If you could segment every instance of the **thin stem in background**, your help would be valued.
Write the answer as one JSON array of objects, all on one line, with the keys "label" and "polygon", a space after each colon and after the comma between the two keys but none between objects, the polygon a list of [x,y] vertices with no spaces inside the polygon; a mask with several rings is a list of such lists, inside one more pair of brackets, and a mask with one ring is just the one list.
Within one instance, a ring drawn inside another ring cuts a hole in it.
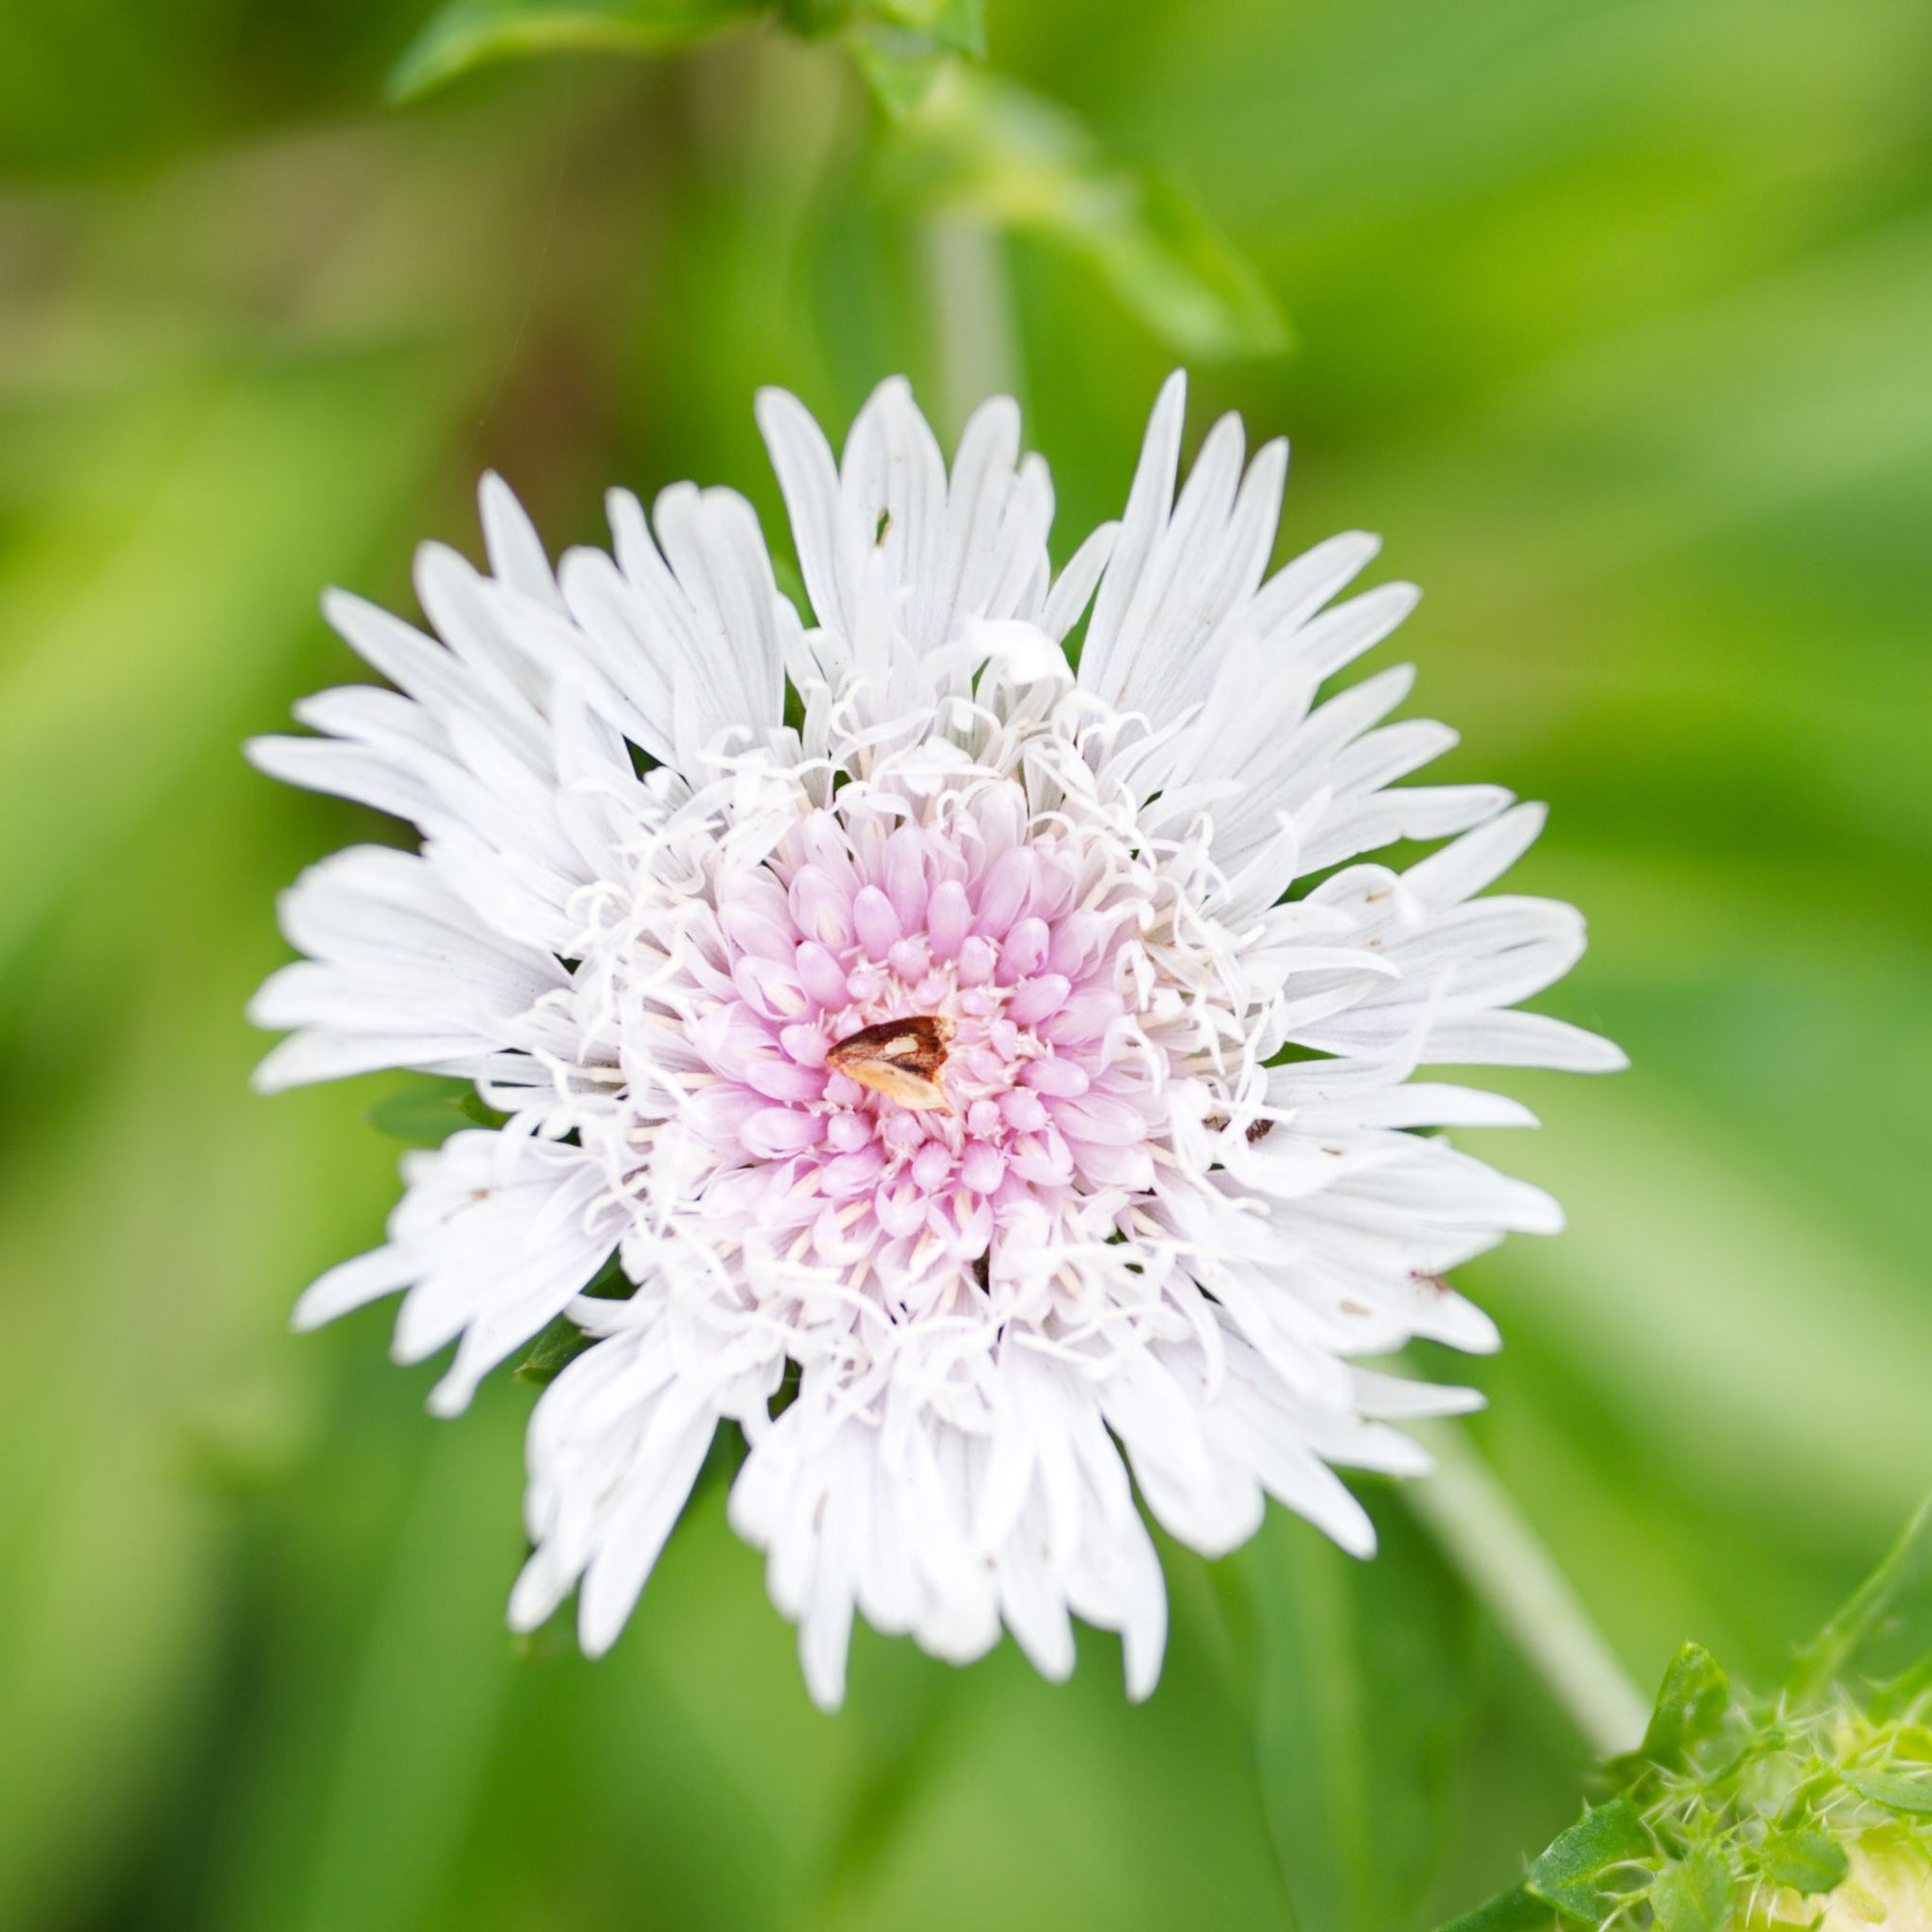
[{"label": "thin stem in background", "polygon": [[940,213],[922,225],[937,368],[937,412],[948,438],[955,438],[974,409],[991,395],[1018,395],[1021,368],[1009,276],[1002,238],[984,223]]},{"label": "thin stem in background", "polygon": [[1404,1497],[1470,1589],[1491,1612],[1596,1751],[1605,1758],[1633,1748],[1640,1742],[1647,1723],[1649,1702],[1640,1694],[1538,1535],[1460,1429],[1442,1424],[1408,1427],[1437,1460],[1436,1471],[1405,1486]]}]

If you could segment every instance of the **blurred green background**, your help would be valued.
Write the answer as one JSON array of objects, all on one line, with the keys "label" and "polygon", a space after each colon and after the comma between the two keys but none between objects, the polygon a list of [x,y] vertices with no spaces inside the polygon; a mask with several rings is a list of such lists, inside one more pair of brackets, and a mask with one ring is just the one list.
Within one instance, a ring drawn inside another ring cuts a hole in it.
[{"label": "blurred green background", "polygon": [[[810,1710],[783,1625],[712,1493],[678,1532],[623,1642],[592,1667],[560,1631],[506,1636],[528,1390],[501,1378],[459,1424],[422,1414],[430,1373],[388,1366],[384,1309],[297,1341],[285,1311],[314,1271],[378,1238],[396,1154],[362,1120],[383,1082],[257,1100],[243,1000],[279,958],[271,894],[327,848],[397,831],[253,776],[236,750],[302,692],[354,674],[314,606],[330,582],[410,608],[410,549],[432,534],[475,551],[473,477],[502,468],[555,546],[598,538],[605,484],[725,481],[777,507],[749,412],[757,383],[791,384],[839,430],[879,375],[937,376],[924,255],[867,156],[867,108],[839,55],[755,33],[659,66],[571,59],[491,71],[398,111],[381,82],[426,10],[410,0],[13,0],[0,34],[0,1925],[40,1928],[1262,1927],[1403,1932],[1488,1893],[1574,1812],[1586,1747],[1388,1491],[1368,1491],[1387,1550],[1357,1568],[1287,1518],[1219,1566],[1167,1549],[1176,1632],[1159,1693],[1128,1709],[1113,1642],[1089,1635],[1072,1684],[1047,1687],[1008,1647],[963,1673],[861,1634],[845,1713]],[[1548,1129],[1483,1150],[1562,1194],[1574,1226],[1466,1272],[1509,1337],[1476,1437],[1645,1688],[1691,1634],[1759,1683],[1878,1552],[1932,1474],[1932,1307],[1924,1291],[1932,847],[1932,14],[1916,0],[1009,0],[992,12],[995,61],[1187,185],[1293,313],[1292,356],[1196,372],[1193,435],[1224,405],[1295,442],[1284,547],[1366,525],[1430,594],[1399,642],[1424,666],[1418,703],[1464,731],[1453,767],[1551,801],[1552,828],[1520,878],[1587,908],[1594,951],[1550,1007],[1620,1038],[1636,1066],[1615,1082],[1507,1079]],[[1055,467],[1061,552],[1120,501],[1167,351],[1079,268],[1019,242],[1007,249],[1029,439]]]}]

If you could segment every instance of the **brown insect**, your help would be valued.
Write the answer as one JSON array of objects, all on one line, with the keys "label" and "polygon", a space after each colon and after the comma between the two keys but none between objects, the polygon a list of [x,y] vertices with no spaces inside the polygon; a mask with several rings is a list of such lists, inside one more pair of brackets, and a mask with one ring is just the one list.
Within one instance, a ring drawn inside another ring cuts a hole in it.
[{"label": "brown insect", "polygon": [[949,1044],[956,1033],[956,1022],[939,1015],[916,1015],[867,1026],[832,1045],[827,1052],[827,1065],[909,1111],[952,1111],[941,1080]]}]

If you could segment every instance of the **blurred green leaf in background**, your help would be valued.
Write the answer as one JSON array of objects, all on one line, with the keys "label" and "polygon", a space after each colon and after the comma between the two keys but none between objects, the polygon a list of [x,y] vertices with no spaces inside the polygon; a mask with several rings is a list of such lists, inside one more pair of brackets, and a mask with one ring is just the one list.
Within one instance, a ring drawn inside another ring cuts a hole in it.
[{"label": "blurred green leaf in background", "polygon": [[389,79],[392,95],[407,101],[480,65],[541,53],[579,51],[663,54],[686,47],[724,28],[756,18],[769,11],[768,0],[452,0],[434,15],[394,66]]},{"label": "blurred green leaf in background", "polygon": [[[845,1715],[817,1717],[714,1487],[610,1659],[504,1634],[527,1388],[505,1378],[459,1424],[421,1415],[430,1373],[391,1369],[381,1309],[298,1341],[285,1315],[311,1275],[378,1236],[397,1152],[363,1118],[392,1089],[252,1097],[243,1001],[277,959],[272,895],[315,856],[398,828],[255,779],[236,745],[353,667],[314,612],[331,581],[406,609],[413,541],[475,543],[474,476],[502,469],[556,548],[600,538],[600,491],[696,476],[778,504],[750,418],[755,385],[783,382],[834,423],[898,368],[956,425],[981,324],[946,299],[932,211],[970,229],[998,274],[1009,373],[1072,532],[1118,511],[1151,396],[1178,354],[1213,361],[1196,404],[1294,438],[1285,545],[1370,526],[1430,596],[1403,635],[1427,708],[1464,733],[1452,764],[1554,807],[1520,884],[1585,906],[1595,947],[1559,1004],[1630,1048],[1636,1070],[1608,1086],[1517,1080],[1547,1130],[1482,1151],[1561,1195],[1573,1226],[1465,1271],[1504,1329],[1479,1444],[1642,1682],[1694,1634],[1743,1679],[1770,1685],[1932,1480],[1924,1190],[1932,1065],[1932,17],[1914,0],[993,0],[984,65],[946,43],[890,116],[836,9],[806,37],[719,0],[677,17],[725,27],[669,60],[483,60],[444,39],[445,88],[384,104],[434,9],[393,0],[17,0],[0,86],[0,1925],[43,1928],[1042,1927],[1424,1928],[1507,1887],[1573,1819],[1583,1746],[1392,1492],[1365,1486],[1387,1549],[1363,1569],[1286,1519],[1220,1566],[1167,1548],[1175,1634],[1157,1696],[1127,1709],[1105,1637],[1057,1690],[1005,1650],[964,1673],[862,1639]],[[952,13],[866,9],[867,47],[924,62]],[[649,7],[585,4],[552,14],[635,28]]]}]

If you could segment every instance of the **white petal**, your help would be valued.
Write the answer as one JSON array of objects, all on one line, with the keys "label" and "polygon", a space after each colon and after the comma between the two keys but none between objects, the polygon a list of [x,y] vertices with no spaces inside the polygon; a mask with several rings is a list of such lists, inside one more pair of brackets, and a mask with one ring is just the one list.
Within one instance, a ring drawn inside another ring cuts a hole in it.
[{"label": "white petal", "polygon": [[486,472],[479,486],[479,507],[492,571],[500,582],[561,614],[565,609],[540,537],[507,483],[494,471]]},{"label": "white petal", "polygon": [[412,1155],[405,1162],[410,1185],[389,1225],[389,1246],[409,1267],[412,1283],[399,1314],[393,1352],[403,1362],[421,1360],[460,1335],[467,1344],[432,1402],[439,1413],[453,1413],[465,1406],[482,1375],[544,1327],[594,1275],[614,1247],[618,1230],[596,1164],[575,1149],[512,1142],[503,1134],[465,1130],[432,1153]]},{"label": "white petal", "polygon": [[321,1275],[298,1299],[291,1316],[291,1325],[298,1330],[310,1330],[408,1285],[412,1277],[410,1262],[396,1250],[385,1246],[335,1266]]},{"label": "white petal", "polygon": [[787,510],[807,591],[818,621],[846,631],[851,627],[845,587],[849,567],[839,549],[843,518],[838,469],[823,432],[806,407],[785,390],[768,387],[757,394],[755,412]]}]

